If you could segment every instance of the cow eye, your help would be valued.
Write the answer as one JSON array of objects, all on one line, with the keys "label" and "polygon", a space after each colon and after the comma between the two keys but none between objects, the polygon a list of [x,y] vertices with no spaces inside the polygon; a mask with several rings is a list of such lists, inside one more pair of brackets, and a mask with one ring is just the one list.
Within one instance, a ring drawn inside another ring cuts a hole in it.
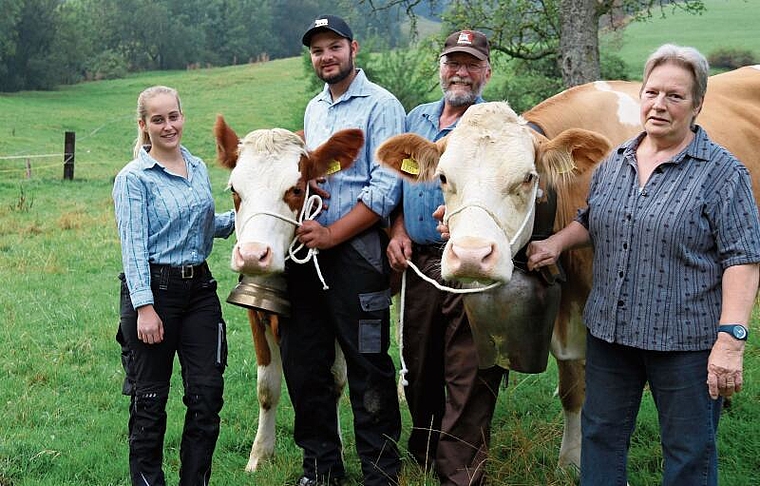
[{"label": "cow eye", "polygon": [[439,174],[439,180],[441,184],[445,184],[447,183],[447,179],[445,175],[443,174]]},{"label": "cow eye", "polygon": [[531,172],[531,173],[526,174],[525,179],[524,177],[523,183],[531,183],[533,182],[535,178],[535,174]]},{"label": "cow eye", "polygon": [[228,185],[229,191],[230,189],[231,194],[236,195],[237,193],[237,192],[231,184],[229,187]]},{"label": "cow eye", "polygon": [[303,192],[303,191],[300,187],[296,186],[295,185],[292,189],[292,194],[296,196],[300,196]]}]

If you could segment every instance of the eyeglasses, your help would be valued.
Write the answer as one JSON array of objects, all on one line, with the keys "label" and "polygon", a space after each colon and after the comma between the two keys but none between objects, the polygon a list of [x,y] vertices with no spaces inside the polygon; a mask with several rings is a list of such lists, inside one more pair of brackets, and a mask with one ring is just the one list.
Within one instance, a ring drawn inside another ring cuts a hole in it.
[{"label": "eyeglasses", "polygon": [[468,72],[473,73],[479,72],[488,66],[474,63],[462,63],[455,61],[446,61],[442,64],[450,71],[455,73],[463,66]]}]

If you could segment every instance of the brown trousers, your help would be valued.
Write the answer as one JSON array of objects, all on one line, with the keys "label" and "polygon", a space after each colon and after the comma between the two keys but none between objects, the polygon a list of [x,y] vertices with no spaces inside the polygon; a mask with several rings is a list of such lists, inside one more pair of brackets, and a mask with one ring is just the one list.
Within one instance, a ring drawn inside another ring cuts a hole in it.
[{"label": "brown trousers", "polygon": [[[507,370],[497,367],[480,370],[470,327],[465,314],[461,295],[441,291],[421,279],[411,269],[407,270],[403,336],[403,353],[408,370],[405,394],[414,425],[408,443],[409,451],[418,462],[427,468],[434,467],[442,485],[483,485],[490,433],[490,426],[501,380]],[[412,260],[424,274],[444,283],[440,276],[441,250],[435,246],[414,245]],[[454,286],[450,281],[445,284]]]}]

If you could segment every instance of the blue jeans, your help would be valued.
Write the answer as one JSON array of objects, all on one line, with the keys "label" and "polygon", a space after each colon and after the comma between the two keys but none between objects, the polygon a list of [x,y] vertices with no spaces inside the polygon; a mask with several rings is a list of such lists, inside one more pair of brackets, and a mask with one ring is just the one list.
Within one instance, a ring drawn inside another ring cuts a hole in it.
[{"label": "blue jeans", "polygon": [[627,460],[630,443],[641,401],[644,386],[648,381],[658,413],[664,462],[662,486],[713,486],[718,484],[716,435],[722,400],[711,400],[706,383],[709,351],[671,352],[649,351],[605,342],[589,335],[587,339],[586,378],[586,396],[582,413],[581,486],[625,486],[627,481]]}]

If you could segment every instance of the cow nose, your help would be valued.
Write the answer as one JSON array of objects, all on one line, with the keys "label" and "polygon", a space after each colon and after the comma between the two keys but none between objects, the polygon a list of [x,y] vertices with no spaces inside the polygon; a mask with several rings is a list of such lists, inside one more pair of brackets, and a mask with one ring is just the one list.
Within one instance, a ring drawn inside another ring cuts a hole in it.
[{"label": "cow nose", "polygon": [[270,246],[262,243],[249,242],[237,245],[235,253],[235,266],[238,266],[237,270],[243,273],[259,273],[266,272],[271,265],[273,260],[272,253]]},{"label": "cow nose", "polygon": [[449,259],[449,267],[453,273],[458,278],[489,279],[493,277],[493,273],[498,257],[499,250],[497,246],[492,242],[478,238],[461,238],[451,241]]}]

